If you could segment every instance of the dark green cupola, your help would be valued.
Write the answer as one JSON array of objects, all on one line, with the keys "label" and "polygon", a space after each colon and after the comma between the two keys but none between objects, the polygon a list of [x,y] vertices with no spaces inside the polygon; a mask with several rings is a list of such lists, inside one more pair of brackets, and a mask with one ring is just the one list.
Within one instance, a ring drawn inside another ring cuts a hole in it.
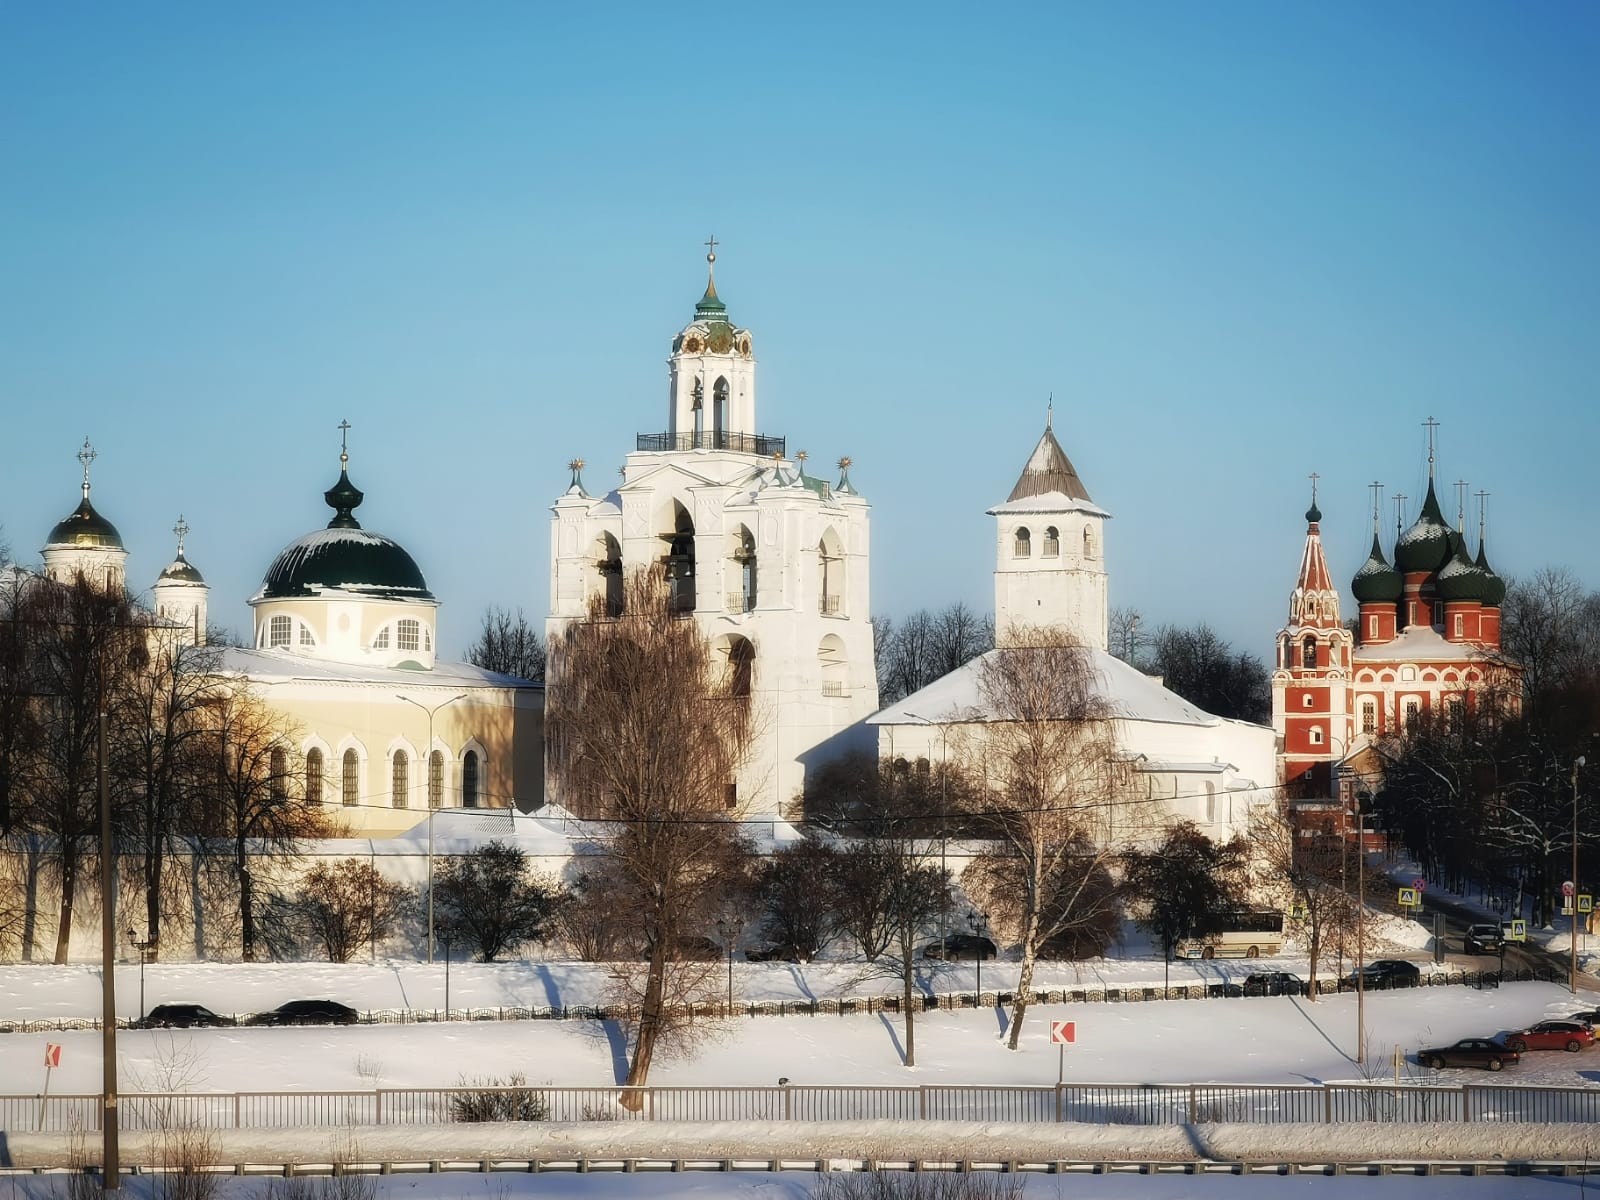
[{"label": "dark green cupola", "polygon": [[1447,602],[1482,602],[1485,582],[1483,573],[1468,555],[1464,537],[1459,531],[1450,531],[1451,556],[1437,576],[1437,591],[1439,598]]},{"label": "dark green cupola", "polygon": [[1404,582],[1402,574],[1389,564],[1382,551],[1378,533],[1375,529],[1369,557],[1352,579],[1351,590],[1359,604],[1398,602],[1403,592]]},{"label": "dark green cupola", "polygon": [[1427,493],[1420,513],[1416,521],[1400,535],[1396,545],[1395,567],[1404,574],[1438,571],[1450,559],[1452,552],[1452,531],[1442,516],[1433,481],[1430,476]]}]

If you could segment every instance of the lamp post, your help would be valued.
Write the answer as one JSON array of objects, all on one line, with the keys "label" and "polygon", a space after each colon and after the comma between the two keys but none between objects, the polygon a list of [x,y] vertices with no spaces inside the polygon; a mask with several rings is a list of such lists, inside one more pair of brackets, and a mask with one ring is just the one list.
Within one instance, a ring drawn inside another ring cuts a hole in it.
[{"label": "lamp post", "polygon": [[434,960],[434,952],[433,823],[435,809],[431,792],[431,766],[434,716],[438,711],[452,703],[465,698],[467,694],[461,693],[431,707],[404,695],[397,694],[396,698],[423,710],[428,716],[428,730],[425,756],[423,762],[424,786],[428,804],[427,831],[427,960],[430,965]]},{"label": "lamp post", "polygon": [[1357,1012],[1358,1020],[1357,1043],[1357,1063],[1365,1063],[1365,1031],[1364,998],[1365,993],[1364,956],[1365,901],[1364,896],[1365,828],[1365,813],[1358,808],[1358,897],[1357,930]]},{"label": "lamp post", "polygon": [[[981,931],[987,926],[987,915],[974,910],[969,910],[968,921],[975,938],[983,936]],[[976,1007],[982,1007],[982,991],[981,980],[982,964],[984,956],[981,941],[975,945],[975,955],[977,966],[977,985]]]},{"label": "lamp post", "polygon": [[916,713],[907,711],[905,715],[930,728],[937,726],[940,733],[941,750],[940,769],[941,792],[940,833],[941,850],[940,863],[941,892],[940,909],[939,943],[941,954],[946,952],[946,921],[948,906],[948,889],[946,864],[947,842],[947,824],[949,817],[948,790],[948,726],[931,720]]},{"label": "lamp post", "polygon": [[452,937],[448,935],[441,935],[440,940],[444,945],[445,967],[445,987],[444,998],[445,1020],[450,1021],[450,974]]},{"label": "lamp post", "polygon": [[140,975],[140,1020],[142,1023],[146,1015],[145,994],[145,965],[152,961],[159,944],[158,938],[139,939],[134,928],[130,927],[126,930],[129,942],[139,952]]},{"label": "lamp post", "polygon": [[728,957],[727,978],[727,1011],[731,1015],[733,1007],[733,965],[735,951],[743,925],[742,920],[735,918],[718,920],[717,927],[719,933],[726,944]]},{"label": "lamp post", "polygon": [[1571,909],[1569,988],[1574,998],[1577,993],[1578,958],[1578,919],[1576,896],[1579,890],[1578,869],[1579,770],[1586,765],[1586,757],[1580,755],[1574,759],[1572,770],[1572,866],[1571,881],[1574,894],[1565,898]]}]

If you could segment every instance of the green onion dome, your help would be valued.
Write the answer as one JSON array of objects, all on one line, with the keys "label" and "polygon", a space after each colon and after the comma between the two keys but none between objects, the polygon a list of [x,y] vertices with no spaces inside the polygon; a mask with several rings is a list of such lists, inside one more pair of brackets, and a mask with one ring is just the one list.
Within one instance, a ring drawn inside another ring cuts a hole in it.
[{"label": "green onion dome", "polygon": [[95,511],[86,493],[75,510],[51,529],[45,548],[62,547],[93,547],[125,549],[124,544],[115,526]]},{"label": "green onion dome", "polygon": [[1403,593],[1404,582],[1401,573],[1389,564],[1383,554],[1378,535],[1375,531],[1369,557],[1353,578],[1351,586],[1353,594],[1359,603],[1390,603],[1398,601]]},{"label": "green onion dome", "polygon": [[1446,602],[1482,601],[1485,581],[1482,572],[1467,554],[1465,539],[1459,532],[1451,532],[1452,557],[1439,572],[1437,578],[1438,596]]},{"label": "green onion dome", "polygon": [[1480,536],[1480,546],[1475,565],[1483,572],[1482,602],[1485,607],[1498,607],[1504,600],[1506,593],[1506,585],[1503,579],[1494,572],[1487,562],[1484,541]]},{"label": "green onion dome", "polygon": [[1433,483],[1430,479],[1423,507],[1416,522],[1403,533],[1397,541],[1395,566],[1404,574],[1436,571],[1448,562],[1452,554],[1451,531],[1441,514]]}]

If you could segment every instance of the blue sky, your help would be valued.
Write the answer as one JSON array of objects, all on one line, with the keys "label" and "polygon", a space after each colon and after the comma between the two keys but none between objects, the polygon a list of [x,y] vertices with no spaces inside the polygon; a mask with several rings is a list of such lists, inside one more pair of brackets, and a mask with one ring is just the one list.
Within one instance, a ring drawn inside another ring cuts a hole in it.
[{"label": "blue sky", "polygon": [[704,238],[717,234],[719,289],[734,320],[756,334],[759,425],[825,464],[846,453],[873,509],[874,612],[992,601],[990,505],[1004,499],[1055,398],[1056,430],[1096,501],[1109,509],[1113,603],[1140,608],[1148,623],[1208,621],[1241,649],[1268,655],[1298,564],[1310,471],[1321,473],[1325,537],[1336,578],[1352,575],[1370,541],[1369,480],[1418,498],[1426,482],[1425,417],[1441,420],[1439,479],[1491,491],[1491,561],[1504,574],[1563,564],[1600,586],[1590,501],[1600,382],[1600,6],[1449,3],[1329,5],[745,6],[708,11],[640,5],[6,5],[0,13],[0,535],[25,562],[77,498],[79,444],[95,442],[95,502],[130,545],[132,582],[147,586],[169,558],[180,511],[218,623],[248,628],[246,601],[279,547],[328,519],[320,494],[337,477],[338,421],[349,418],[362,521],[408,546],[441,600],[442,648],[460,651],[489,603],[546,613],[549,509],[576,454],[592,487],[613,478],[636,433],[666,428],[665,355],[704,285]]}]

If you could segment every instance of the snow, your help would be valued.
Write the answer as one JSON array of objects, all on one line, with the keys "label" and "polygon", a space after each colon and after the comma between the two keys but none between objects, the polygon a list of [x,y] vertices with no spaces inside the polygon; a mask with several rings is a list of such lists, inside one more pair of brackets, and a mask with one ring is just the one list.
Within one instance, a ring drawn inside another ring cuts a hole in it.
[{"label": "snow", "polygon": [[1481,646],[1470,643],[1448,641],[1431,626],[1413,625],[1401,631],[1390,641],[1378,644],[1357,646],[1352,655],[1353,664],[1392,662],[1493,661]]},{"label": "snow", "polygon": [[[1123,720],[1211,727],[1222,725],[1222,720],[1187,702],[1146,675],[1104,651],[1092,648],[1087,650],[1095,676],[1097,695],[1108,707],[1110,715]],[[994,716],[982,694],[980,683],[984,662],[1003,651],[991,650],[867,719],[870,725],[927,724],[918,716],[937,721],[953,722],[990,720]]]},{"label": "snow", "polygon": [[339,663],[282,650],[261,650],[225,648],[219,652],[218,669],[224,673],[244,675],[261,682],[301,680],[371,683],[397,687],[447,687],[543,689],[542,685],[463,663],[439,660],[428,671]]},{"label": "snow", "polygon": [[[1018,1053],[1004,1048],[1006,1012],[993,1008],[922,1013],[916,1020],[917,1068],[901,1064],[902,1022],[892,1015],[770,1016],[707,1022],[697,1054],[659,1060],[650,1080],[655,1085],[775,1085],[781,1075],[800,1085],[1053,1084],[1059,1057],[1047,1040],[1052,1016],[1075,1020],[1079,1039],[1065,1057],[1068,1082],[1315,1084],[1389,1078],[1390,1051],[1514,1028],[1581,1006],[1559,985],[1526,982],[1481,992],[1453,985],[1367,996],[1368,1066],[1355,1064],[1355,996],[1050,1005],[1031,1008]],[[1268,1126],[1015,1125],[982,1121],[949,1124],[873,1122],[826,1125],[755,1122],[691,1125],[626,1123],[411,1128],[373,1127],[344,1131],[367,1161],[555,1157],[829,1160],[886,1159],[1120,1159],[1172,1161],[1257,1159],[1584,1158],[1600,1140],[1595,1127],[1461,1124]],[[188,1090],[353,1090],[445,1086],[522,1071],[532,1084],[613,1087],[624,1068],[626,1043],[612,1023],[552,1020],[118,1033],[123,1091],[147,1090],[180,1069]],[[329,995],[365,1009],[442,1005],[445,966],[395,961],[372,964],[158,964],[145,968],[146,1003],[189,998],[226,1012],[262,1009],[290,998]],[[804,1196],[816,1185],[815,1175],[662,1176],[401,1176],[386,1182],[385,1196],[521,1195],[638,1196],[659,1185],[668,1194]],[[1030,1177],[1029,1196],[1236,1196],[1253,1187],[1279,1198],[1292,1189],[1409,1195],[1528,1195],[1531,1180],[1373,1180],[1207,1177]],[[587,1003],[602,997],[608,968],[589,964],[521,961],[501,964],[451,964],[451,1005]],[[64,1047],[52,1094],[94,1093],[101,1077],[99,1032],[68,1031],[0,1037],[0,1092],[33,1093],[43,1084],[42,1050],[48,1040]],[[0,966],[0,1017],[90,1015],[97,1007],[99,975],[85,966]],[[740,1000],[889,991],[889,980],[862,978],[860,964],[739,964],[733,980]],[[220,1143],[227,1160],[328,1162],[335,1133],[298,1130],[228,1131]],[[1600,1047],[1581,1053],[1533,1053],[1492,1082],[1600,1087]],[[1046,966],[1054,980],[1160,981],[1160,963],[1134,961]],[[60,1152],[51,1136],[12,1131],[3,1144],[15,1163]],[[1485,1072],[1408,1067],[1406,1077],[1454,1086],[1491,1083]],[[1235,976],[1261,964],[1173,964],[1173,981]],[[138,967],[124,964],[116,972],[120,1011],[137,1012]],[[972,985],[975,967],[937,966],[931,986]],[[983,969],[985,990],[1014,981],[1016,963],[989,963]],[[230,1196],[264,1196],[258,1181],[230,1181]],[[124,1137],[124,1162],[140,1161],[142,1134]],[[42,1197],[37,1181],[23,1179],[17,1196]]]}]

